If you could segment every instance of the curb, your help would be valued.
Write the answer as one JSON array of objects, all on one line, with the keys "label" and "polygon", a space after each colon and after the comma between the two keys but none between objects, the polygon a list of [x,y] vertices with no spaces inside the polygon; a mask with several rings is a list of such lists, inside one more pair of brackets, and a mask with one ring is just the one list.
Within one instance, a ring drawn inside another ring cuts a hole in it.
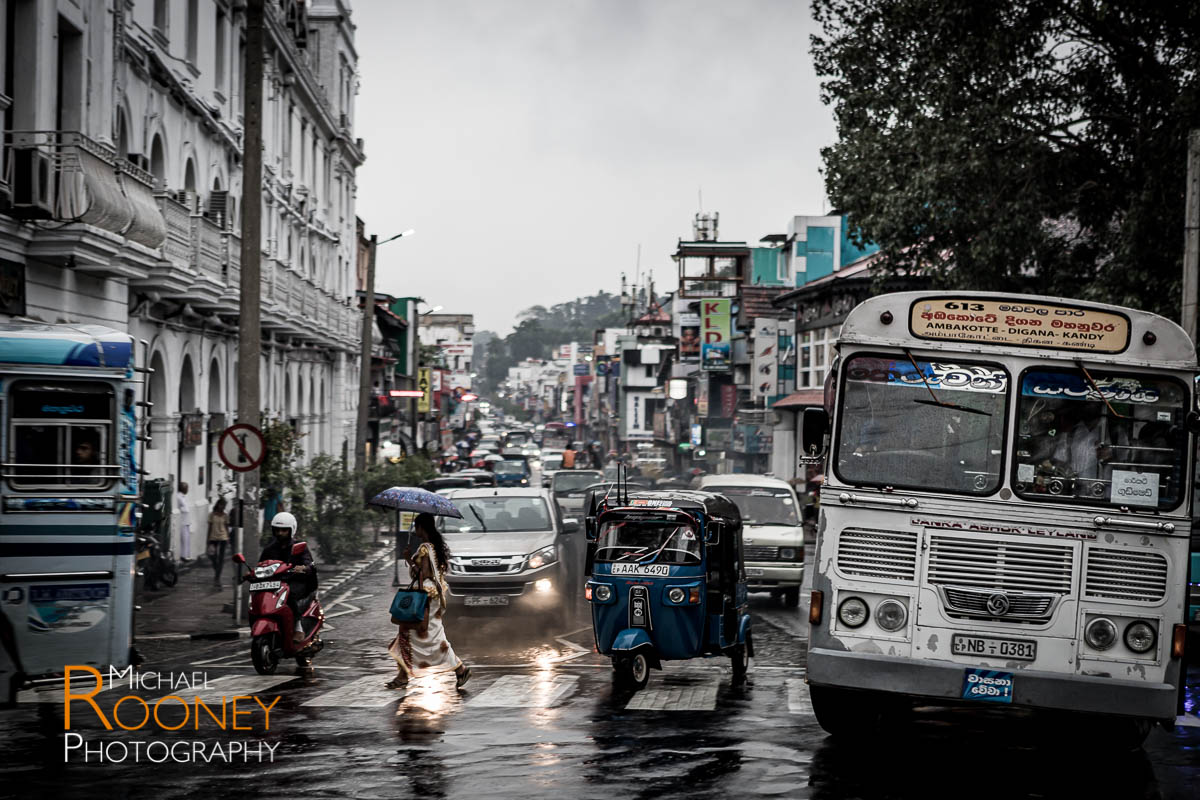
[{"label": "curb", "polygon": [[[174,633],[141,635],[136,637],[138,641],[163,641],[182,640],[205,641],[236,640],[250,637],[250,628],[225,629],[227,630],[192,633]],[[319,589],[322,594],[331,593],[343,585],[357,577],[391,554],[393,546],[387,545],[370,554],[363,560],[350,568],[337,573],[334,579]]]}]

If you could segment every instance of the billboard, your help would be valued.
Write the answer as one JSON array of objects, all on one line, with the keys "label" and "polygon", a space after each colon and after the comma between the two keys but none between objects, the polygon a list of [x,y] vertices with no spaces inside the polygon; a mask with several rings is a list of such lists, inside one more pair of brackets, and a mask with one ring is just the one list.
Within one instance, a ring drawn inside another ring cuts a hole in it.
[{"label": "billboard", "polygon": [[752,338],[753,356],[751,386],[751,396],[756,399],[769,397],[776,393],[778,357],[779,353],[779,320],[768,318],[755,318]]},{"label": "billboard", "polygon": [[731,320],[731,300],[727,298],[710,298],[700,300],[701,312],[701,326],[700,358],[702,370],[730,370],[732,359],[731,345],[732,341]]},{"label": "billboard", "polygon": [[697,362],[700,357],[700,316],[696,314],[679,314],[679,355],[682,362]]}]

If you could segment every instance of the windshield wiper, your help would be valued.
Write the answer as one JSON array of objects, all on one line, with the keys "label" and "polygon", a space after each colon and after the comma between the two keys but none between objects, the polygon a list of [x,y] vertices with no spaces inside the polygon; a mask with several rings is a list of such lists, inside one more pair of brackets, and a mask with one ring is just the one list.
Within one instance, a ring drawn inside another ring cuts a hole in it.
[{"label": "windshield wiper", "polygon": [[940,400],[933,390],[924,373],[919,367],[911,353],[906,347],[903,351],[908,358],[930,394],[931,400],[914,399],[914,402],[926,405],[934,405],[954,410],[987,416],[992,416],[991,412],[979,409],[972,408],[955,403],[950,403]]},{"label": "windshield wiper", "polygon": [[468,508],[475,517],[479,523],[481,528],[485,532],[487,532],[486,524],[484,522],[482,518],[476,509],[472,504],[468,504]]}]

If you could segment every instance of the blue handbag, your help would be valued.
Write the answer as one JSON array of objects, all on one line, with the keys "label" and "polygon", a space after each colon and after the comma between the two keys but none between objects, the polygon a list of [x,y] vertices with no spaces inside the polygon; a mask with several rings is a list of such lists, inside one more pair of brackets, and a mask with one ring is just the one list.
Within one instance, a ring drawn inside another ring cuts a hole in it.
[{"label": "blue handbag", "polygon": [[397,591],[390,608],[391,622],[397,625],[409,625],[422,623],[427,616],[429,605],[429,596],[424,590],[412,588],[415,582],[407,589],[401,589]]}]

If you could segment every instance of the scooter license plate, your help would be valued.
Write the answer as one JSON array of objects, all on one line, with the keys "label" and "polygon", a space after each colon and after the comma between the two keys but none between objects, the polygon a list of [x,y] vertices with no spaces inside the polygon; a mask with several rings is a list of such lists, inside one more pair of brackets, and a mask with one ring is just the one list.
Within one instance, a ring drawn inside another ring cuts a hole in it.
[{"label": "scooter license plate", "polygon": [[249,587],[250,592],[273,590],[278,590],[281,586],[281,581],[277,580],[275,581],[268,581],[251,583]]}]

